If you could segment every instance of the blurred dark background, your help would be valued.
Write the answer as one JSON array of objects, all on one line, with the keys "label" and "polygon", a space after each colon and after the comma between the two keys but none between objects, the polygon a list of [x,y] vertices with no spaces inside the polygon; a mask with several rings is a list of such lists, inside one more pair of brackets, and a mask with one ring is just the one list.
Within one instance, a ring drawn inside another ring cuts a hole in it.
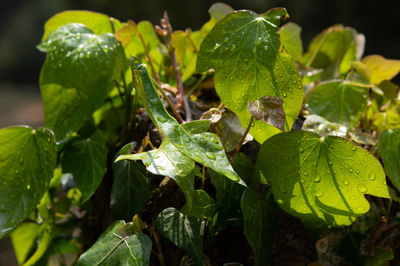
[{"label": "blurred dark background", "polygon": [[[184,29],[189,27],[195,30],[200,28],[209,18],[207,10],[216,1],[206,0],[148,0],[144,1],[124,0],[1,0],[0,11],[0,128],[17,124],[27,124],[35,127],[43,124],[43,115],[38,84],[38,77],[45,55],[39,52],[35,47],[40,41],[45,21],[57,12],[70,9],[78,9],[91,10],[104,13],[124,21],[131,19],[138,21],[145,19],[150,20],[153,24],[158,24],[164,10],[168,11],[171,22],[174,29]],[[338,23],[353,27],[359,32],[366,35],[366,49],[365,54],[380,54],[388,58],[400,59],[400,36],[399,32],[400,20],[400,0],[379,1],[365,0],[297,0],[286,1],[272,0],[234,0],[225,2],[235,9],[248,9],[262,13],[273,7],[285,6],[291,16],[290,20],[300,25],[303,29],[302,35],[305,47],[315,35],[327,27]],[[3,239],[0,243],[0,265],[15,265],[15,261],[10,243]]]}]

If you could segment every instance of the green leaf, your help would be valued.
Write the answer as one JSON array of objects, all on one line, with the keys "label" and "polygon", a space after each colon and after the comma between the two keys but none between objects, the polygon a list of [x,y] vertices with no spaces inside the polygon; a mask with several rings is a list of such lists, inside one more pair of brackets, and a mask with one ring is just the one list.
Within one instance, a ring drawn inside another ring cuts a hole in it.
[{"label": "green leaf", "polygon": [[269,189],[266,189],[266,185],[256,184],[248,187],[244,193],[241,201],[241,205],[244,221],[244,233],[255,254],[254,265],[265,265],[271,261],[272,249],[274,238],[275,229],[279,215],[278,209],[273,201],[272,195]]},{"label": "green leaf", "polygon": [[263,143],[259,152],[256,167],[261,170],[270,183],[274,197],[282,209],[315,228],[324,224],[328,226],[340,226],[352,224],[355,218],[369,211],[369,202],[365,199],[364,194],[388,198],[389,196],[383,169],[378,160],[367,151],[341,138],[334,136],[321,137],[314,133],[302,131],[295,131],[288,133],[282,133],[275,136]]},{"label": "green leaf", "polygon": [[163,210],[156,218],[156,227],[160,234],[167,239],[173,243],[193,258],[197,265],[203,265],[203,250],[202,252],[203,240],[204,228],[205,224],[204,220],[185,215],[181,213],[176,209],[171,207]]},{"label": "green leaf", "polygon": [[116,19],[103,14],[90,11],[83,11],[76,10],[72,11],[66,11],[58,13],[50,18],[45,24],[44,29],[44,33],[42,38],[43,42],[48,36],[52,32],[57,29],[61,26],[72,23],[80,23],[84,25],[88,28],[92,30],[96,34],[113,33],[113,29],[112,24],[113,23],[116,30],[121,26],[119,21]]},{"label": "green leaf", "polygon": [[35,246],[36,240],[39,236],[41,232],[41,227],[38,223],[27,222],[19,225],[11,234],[11,239],[16,257],[17,257],[18,262],[21,266],[25,262],[33,247]]},{"label": "green leaf", "polygon": [[[145,168],[140,164],[130,161],[125,160],[114,163],[112,168],[114,177],[111,193],[110,206],[114,214],[117,219],[123,219],[126,221],[130,221],[134,215],[140,213],[146,205],[150,197],[149,185],[148,184],[148,179]],[[116,158],[121,155],[131,154],[135,143],[128,143],[117,153]]]},{"label": "green leaf", "polygon": [[149,265],[152,246],[150,238],[143,234],[137,234],[124,236],[119,233],[120,226],[126,225],[124,221],[116,221],[103,233],[91,248],[81,255],[77,263],[78,266],[95,265],[114,265],[145,266]]},{"label": "green leaf", "polygon": [[356,86],[349,82],[341,80],[333,80],[318,84],[313,90],[307,102],[308,106],[312,112],[332,122],[335,122],[350,127],[354,126],[360,119],[366,107],[367,103],[368,89]]},{"label": "green leaf", "polygon": [[74,142],[64,150],[61,162],[64,173],[70,173],[73,175],[75,184],[82,194],[82,201],[87,201],[96,190],[100,184],[106,171],[107,149],[102,135],[100,131],[97,131],[88,138]]},{"label": "green leaf", "polygon": [[300,26],[292,22],[289,22],[282,26],[279,31],[281,41],[283,46],[288,52],[296,61],[300,61],[303,55],[303,46],[301,38],[301,30],[302,30]]},{"label": "green leaf", "polygon": [[[238,220],[240,217],[240,202],[245,188],[242,186],[224,177],[224,176],[209,169],[208,172],[210,176],[212,183],[216,190],[216,200],[218,211],[218,221],[222,227],[229,225],[225,222],[228,220]],[[233,164],[234,168],[240,175],[242,179],[246,181],[246,183],[250,183],[252,178],[251,175],[253,171],[253,165],[250,159],[246,155],[242,153],[238,153],[234,158],[234,162]]]},{"label": "green leaf", "polygon": [[255,101],[251,101],[248,106],[248,109],[252,116],[257,120],[261,120],[266,123],[273,126],[278,128],[282,131],[285,132],[284,126],[285,122],[285,114],[282,106],[283,102],[281,98],[277,97],[264,96],[259,99]]},{"label": "green leaf", "polygon": [[42,226],[42,230],[41,231],[42,235],[37,248],[33,255],[22,265],[24,266],[29,266],[36,265],[45,254],[48,250],[50,246],[52,243],[54,236],[54,227],[55,226],[44,223]]},{"label": "green leaf", "polygon": [[378,131],[379,132],[381,132],[386,129],[399,128],[400,128],[400,106],[399,106],[392,108],[384,112],[378,112],[374,114],[373,114],[371,118],[372,122],[371,128]]},{"label": "green leaf", "polygon": [[0,238],[25,219],[31,213],[46,191],[54,170],[56,164],[57,152],[54,136],[50,130],[44,128],[40,128],[35,130],[29,127],[18,126],[0,129],[0,174],[1,178],[0,187]]},{"label": "green leaf", "polygon": [[362,34],[358,34],[353,28],[348,27],[344,27],[341,25],[335,25],[326,29],[315,37],[310,43],[308,52],[304,55],[305,66],[310,67],[324,69],[324,72],[322,78],[324,80],[335,78],[339,78],[341,74],[347,73],[351,68],[350,62],[360,60],[364,50],[365,38]]},{"label": "green leaf", "polygon": [[228,160],[222,145],[216,135],[208,132],[197,134],[190,134],[172,117],[168,113],[165,109],[157,93],[154,85],[150,77],[144,64],[140,64],[133,70],[134,74],[134,84],[139,96],[143,101],[144,105],[154,124],[167,139],[179,150],[185,155],[195,161],[202,164],[207,167],[211,168],[236,182],[241,182],[240,178],[233,169]]},{"label": "green leaf", "polygon": [[307,115],[302,127],[302,130],[313,132],[320,135],[321,136],[333,135],[334,136],[345,137],[347,133],[347,128],[344,126],[340,124],[330,122],[322,117],[317,115]]},{"label": "green leaf", "polygon": [[207,219],[211,220],[213,216],[217,210],[215,202],[213,198],[208,195],[206,191],[202,190],[196,190],[193,198],[193,202],[191,206],[187,203],[182,207],[181,211],[183,214],[193,216],[198,218]]},{"label": "green leaf", "polygon": [[[289,131],[301,108],[303,96],[303,90],[298,70],[292,58],[287,54],[281,51],[279,35],[277,32],[280,21],[288,16],[285,9],[272,9],[266,13],[260,16],[250,11],[237,11],[227,16],[218,23],[203,41],[199,53],[197,63],[197,71],[204,72],[211,68],[215,69],[215,88],[223,103],[238,116],[244,128],[248,126],[251,116],[247,109],[249,102],[253,101],[265,96],[280,96],[283,100],[283,107],[286,115],[285,128]],[[281,131],[261,121],[255,121],[255,126],[250,130],[250,134],[260,143]]]},{"label": "green leaf", "polygon": [[400,60],[395,60],[387,59],[379,55],[371,55],[363,58],[362,62],[367,66],[369,70],[371,75],[370,77],[370,81],[372,84],[379,85],[382,81],[386,80],[390,80],[396,76],[400,71]]},{"label": "green leaf", "polygon": [[383,159],[384,168],[387,175],[395,187],[400,190],[400,129],[390,129],[382,132],[379,136],[379,145],[382,161]]},{"label": "green leaf", "polygon": [[90,117],[93,112],[102,104],[105,99],[113,77],[121,75],[124,57],[123,49],[113,35],[108,33],[96,35],[82,24],[69,24],[59,28],[51,33],[38,47],[42,52],[47,52],[47,56],[40,75],[40,84],[43,102],[46,126],[53,129],[58,140],[62,139],[68,134],[79,129]]},{"label": "green leaf", "polygon": [[[191,206],[194,193],[194,172],[195,162],[185,155],[172,144],[169,139],[164,139],[162,143],[158,149],[135,154],[129,154],[118,156],[117,161],[126,159],[131,160],[142,160],[145,165],[147,170],[153,174],[167,176],[171,178],[176,182],[183,192],[189,206]],[[199,120],[183,124],[182,123],[182,128],[191,134],[198,134],[207,131],[210,125],[210,121],[206,120]]]}]

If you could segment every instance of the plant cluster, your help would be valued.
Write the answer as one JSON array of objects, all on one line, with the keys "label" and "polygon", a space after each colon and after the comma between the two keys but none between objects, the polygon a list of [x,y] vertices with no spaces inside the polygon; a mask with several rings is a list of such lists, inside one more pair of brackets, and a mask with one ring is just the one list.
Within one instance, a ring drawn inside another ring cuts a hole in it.
[{"label": "plant cluster", "polygon": [[[0,129],[0,237],[11,236],[18,262],[25,265],[68,264],[91,265],[222,265],[277,264],[278,247],[279,221],[290,215],[301,221],[318,240],[312,261],[330,265],[349,263],[353,265],[383,265],[392,260],[399,262],[399,255],[400,125],[400,99],[398,86],[390,80],[400,72],[400,61],[387,59],[378,55],[363,56],[365,37],[352,28],[336,24],[317,35],[304,53],[300,27],[292,22],[284,24],[289,16],[284,8],[274,8],[260,15],[248,10],[235,11],[225,4],[218,3],[209,8],[210,20],[199,30],[173,31],[166,13],[156,27],[147,21],[123,23],[106,15],[87,11],[64,11],[46,21],[42,42],[37,47],[47,55],[40,74],[40,83],[46,128],[33,129],[25,125]],[[222,246],[240,242],[238,249]]]}]

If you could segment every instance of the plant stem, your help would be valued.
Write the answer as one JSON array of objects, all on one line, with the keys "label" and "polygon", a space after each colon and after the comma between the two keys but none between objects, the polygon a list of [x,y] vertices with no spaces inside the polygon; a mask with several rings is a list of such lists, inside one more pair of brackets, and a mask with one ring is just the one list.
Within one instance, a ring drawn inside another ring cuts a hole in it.
[{"label": "plant stem", "polygon": [[154,228],[155,228],[154,221],[152,221],[152,226],[150,226],[150,231],[151,235],[155,238],[154,239],[157,249],[157,254],[156,254],[161,266],[166,266],[166,265],[163,254],[162,247],[160,241],[160,240],[156,231]]},{"label": "plant stem", "polygon": [[240,150],[251,127],[254,119],[254,117],[251,117],[250,121],[247,128],[246,129],[238,145],[235,150],[231,153],[230,160],[232,163],[234,159],[234,157]]},{"label": "plant stem", "polygon": [[172,111],[180,124],[182,124],[184,121],[173,104],[169,98],[166,94],[164,90],[156,83],[156,86],[163,96],[172,110]]}]

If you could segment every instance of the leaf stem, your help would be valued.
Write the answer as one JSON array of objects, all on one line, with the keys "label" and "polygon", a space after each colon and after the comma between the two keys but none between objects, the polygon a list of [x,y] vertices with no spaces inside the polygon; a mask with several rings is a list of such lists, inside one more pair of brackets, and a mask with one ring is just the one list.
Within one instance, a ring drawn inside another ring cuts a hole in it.
[{"label": "leaf stem", "polygon": [[163,96],[172,110],[172,111],[180,124],[182,124],[184,121],[178,112],[174,105],[159,84],[155,83],[156,86]]},{"label": "leaf stem", "polygon": [[249,132],[253,122],[254,118],[253,116],[252,116],[248,125],[238,145],[235,150],[231,153],[230,160],[232,163],[234,159],[234,157],[240,150],[244,142],[246,137]]},{"label": "leaf stem", "polygon": [[154,221],[152,221],[152,226],[150,226],[150,231],[151,235],[155,238],[154,239],[157,249],[157,254],[156,254],[161,266],[166,266],[166,265],[163,254],[162,247],[160,241],[160,240],[157,233],[155,229]]}]

